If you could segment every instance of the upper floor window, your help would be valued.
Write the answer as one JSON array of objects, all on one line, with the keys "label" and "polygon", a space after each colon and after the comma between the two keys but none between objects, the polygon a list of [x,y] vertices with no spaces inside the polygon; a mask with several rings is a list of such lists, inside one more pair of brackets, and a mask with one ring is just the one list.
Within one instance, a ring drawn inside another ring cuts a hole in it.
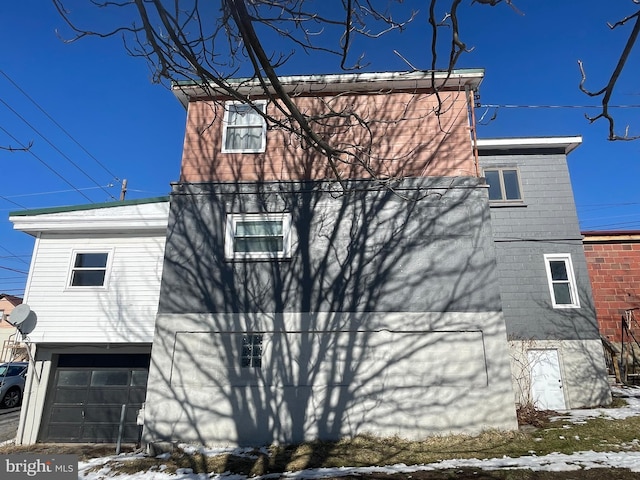
[{"label": "upper floor window", "polygon": [[256,259],[285,258],[290,257],[291,243],[290,239],[291,217],[288,213],[280,214],[227,214],[227,224],[225,242],[225,255],[227,259]]},{"label": "upper floor window", "polygon": [[489,186],[489,201],[518,201],[522,200],[519,176],[517,168],[493,168],[484,170],[486,181]]},{"label": "upper floor window", "polygon": [[546,254],[544,256],[547,275],[552,302],[554,308],[576,308],[580,307],[577,288],[572,263],[570,254]]},{"label": "upper floor window", "polygon": [[70,287],[86,287],[90,286],[95,287],[100,287],[105,285],[109,254],[109,252],[75,252],[74,254],[69,283]]},{"label": "upper floor window", "polygon": [[256,109],[256,108],[265,113],[266,105],[266,101],[255,101],[253,106],[237,102],[226,102],[225,107],[223,133],[223,142],[222,153],[257,153],[265,151],[266,141],[266,122],[264,118]]}]

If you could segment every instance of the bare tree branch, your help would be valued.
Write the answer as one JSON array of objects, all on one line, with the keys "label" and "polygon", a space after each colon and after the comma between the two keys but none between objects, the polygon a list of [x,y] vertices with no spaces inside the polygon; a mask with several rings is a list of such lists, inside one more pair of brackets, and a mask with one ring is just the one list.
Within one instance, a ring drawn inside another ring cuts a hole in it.
[{"label": "bare tree branch", "polygon": [[[280,69],[297,55],[302,54],[333,57],[336,61],[335,66],[344,71],[361,69],[366,63],[366,58],[356,50],[359,40],[379,38],[391,32],[400,32],[415,24],[418,12],[403,5],[402,0],[388,0],[384,2],[369,0],[342,0],[340,8],[320,8],[306,0],[219,0],[220,8],[199,0],[91,0],[92,4],[101,9],[119,10],[115,24],[101,32],[82,26],[72,20],[73,12],[65,8],[65,0],[51,0],[73,34],[66,41],[73,42],[86,37],[121,37],[127,52],[148,62],[155,82],[167,84],[176,81],[191,81],[216,98],[221,94],[231,99],[251,105],[258,114],[263,116],[270,128],[286,130],[300,138],[302,142],[324,155],[331,170],[336,174],[338,163],[346,161],[366,167],[368,161],[354,154],[364,150],[358,146],[335,145],[330,137],[324,137],[315,131],[321,120],[308,118],[280,83]],[[436,84],[434,73],[440,69],[450,72],[455,69],[462,55],[472,50],[463,39],[464,27],[461,23],[459,12],[475,4],[492,7],[505,4],[518,14],[524,15],[510,0],[473,0],[469,5],[457,0],[429,0],[427,17],[429,31],[425,39],[430,45],[430,59],[425,60],[432,73],[432,85],[438,105],[433,112],[437,117],[447,111]],[[588,118],[592,122],[603,117],[610,122],[609,138],[629,140],[637,137],[616,135],[608,104],[640,29],[637,12],[609,26],[616,29],[636,20],[633,30],[607,86],[595,93],[585,89],[586,75],[581,63],[582,82],[579,89],[592,96],[602,96],[602,114]],[[253,98],[244,93],[233,80],[242,77],[260,82],[264,94],[275,107],[276,115],[255,106]],[[371,120],[353,115],[349,121],[366,131]],[[413,70],[421,70],[421,61],[411,61],[395,49],[395,53]],[[336,112],[329,109],[326,113],[328,119],[342,118],[349,112]]]},{"label": "bare tree branch", "polygon": [[624,48],[612,73],[607,84],[601,89],[597,91],[591,91],[586,89],[585,84],[587,78],[583,63],[580,59],[578,63],[581,74],[581,81],[579,85],[580,90],[587,95],[593,97],[602,97],[602,112],[595,116],[584,116],[592,123],[601,118],[607,119],[609,126],[609,140],[632,140],[639,139],[640,135],[629,136],[627,127],[624,135],[619,135],[615,133],[615,122],[613,117],[609,111],[609,104],[619,78],[624,69],[626,63],[640,32],[640,10],[635,13],[609,26],[613,29],[626,24],[630,20],[635,18],[635,23],[630,33]]},{"label": "bare tree branch", "polygon": [[3,150],[11,152],[24,151],[29,151],[33,145],[33,141],[30,141],[28,145],[23,147],[18,147],[6,146],[0,145],[0,150]]}]

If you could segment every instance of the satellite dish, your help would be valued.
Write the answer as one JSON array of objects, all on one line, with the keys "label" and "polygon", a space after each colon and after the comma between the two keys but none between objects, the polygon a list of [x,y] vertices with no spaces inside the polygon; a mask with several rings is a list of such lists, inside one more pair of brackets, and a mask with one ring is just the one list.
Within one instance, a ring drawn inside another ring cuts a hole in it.
[{"label": "satellite dish", "polygon": [[13,309],[7,321],[12,325],[16,327],[20,325],[27,319],[31,312],[30,306],[26,304],[20,304]]},{"label": "satellite dish", "polygon": [[17,328],[20,333],[26,336],[34,330],[37,322],[37,317],[27,304],[20,304],[13,309],[7,321],[12,325]]}]

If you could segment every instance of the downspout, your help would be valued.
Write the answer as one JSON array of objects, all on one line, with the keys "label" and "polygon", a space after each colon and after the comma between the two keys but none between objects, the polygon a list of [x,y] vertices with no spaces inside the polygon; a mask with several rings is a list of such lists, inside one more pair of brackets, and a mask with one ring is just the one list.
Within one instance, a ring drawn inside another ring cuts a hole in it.
[{"label": "downspout", "polygon": [[477,143],[476,118],[475,117],[475,106],[474,91],[467,86],[469,85],[465,86],[465,90],[467,94],[468,104],[468,111],[469,117],[471,138],[474,160],[475,173],[476,177],[480,177],[479,168],[479,157]]}]

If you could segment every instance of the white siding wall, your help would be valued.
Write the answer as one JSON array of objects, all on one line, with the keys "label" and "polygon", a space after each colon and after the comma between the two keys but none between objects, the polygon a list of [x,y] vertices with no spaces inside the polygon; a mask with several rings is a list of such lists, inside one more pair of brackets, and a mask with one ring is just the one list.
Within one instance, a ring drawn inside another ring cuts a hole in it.
[{"label": "white siding wall", "polygon": [[[142,233],[138,232],[130,235],[98,234],[80,234],[76,235],[43,233],[36,242],[30,275],[27,287],[26,301],[37,315],[37,326],[30,336],[31,340],[37,342],[87,343],[152,342],[155,318],[158,303],[165,239],[165,232]],[[102,250],[110,252],[111,257],[106,288],[68,288],[69,271],[75,250]]]}]

